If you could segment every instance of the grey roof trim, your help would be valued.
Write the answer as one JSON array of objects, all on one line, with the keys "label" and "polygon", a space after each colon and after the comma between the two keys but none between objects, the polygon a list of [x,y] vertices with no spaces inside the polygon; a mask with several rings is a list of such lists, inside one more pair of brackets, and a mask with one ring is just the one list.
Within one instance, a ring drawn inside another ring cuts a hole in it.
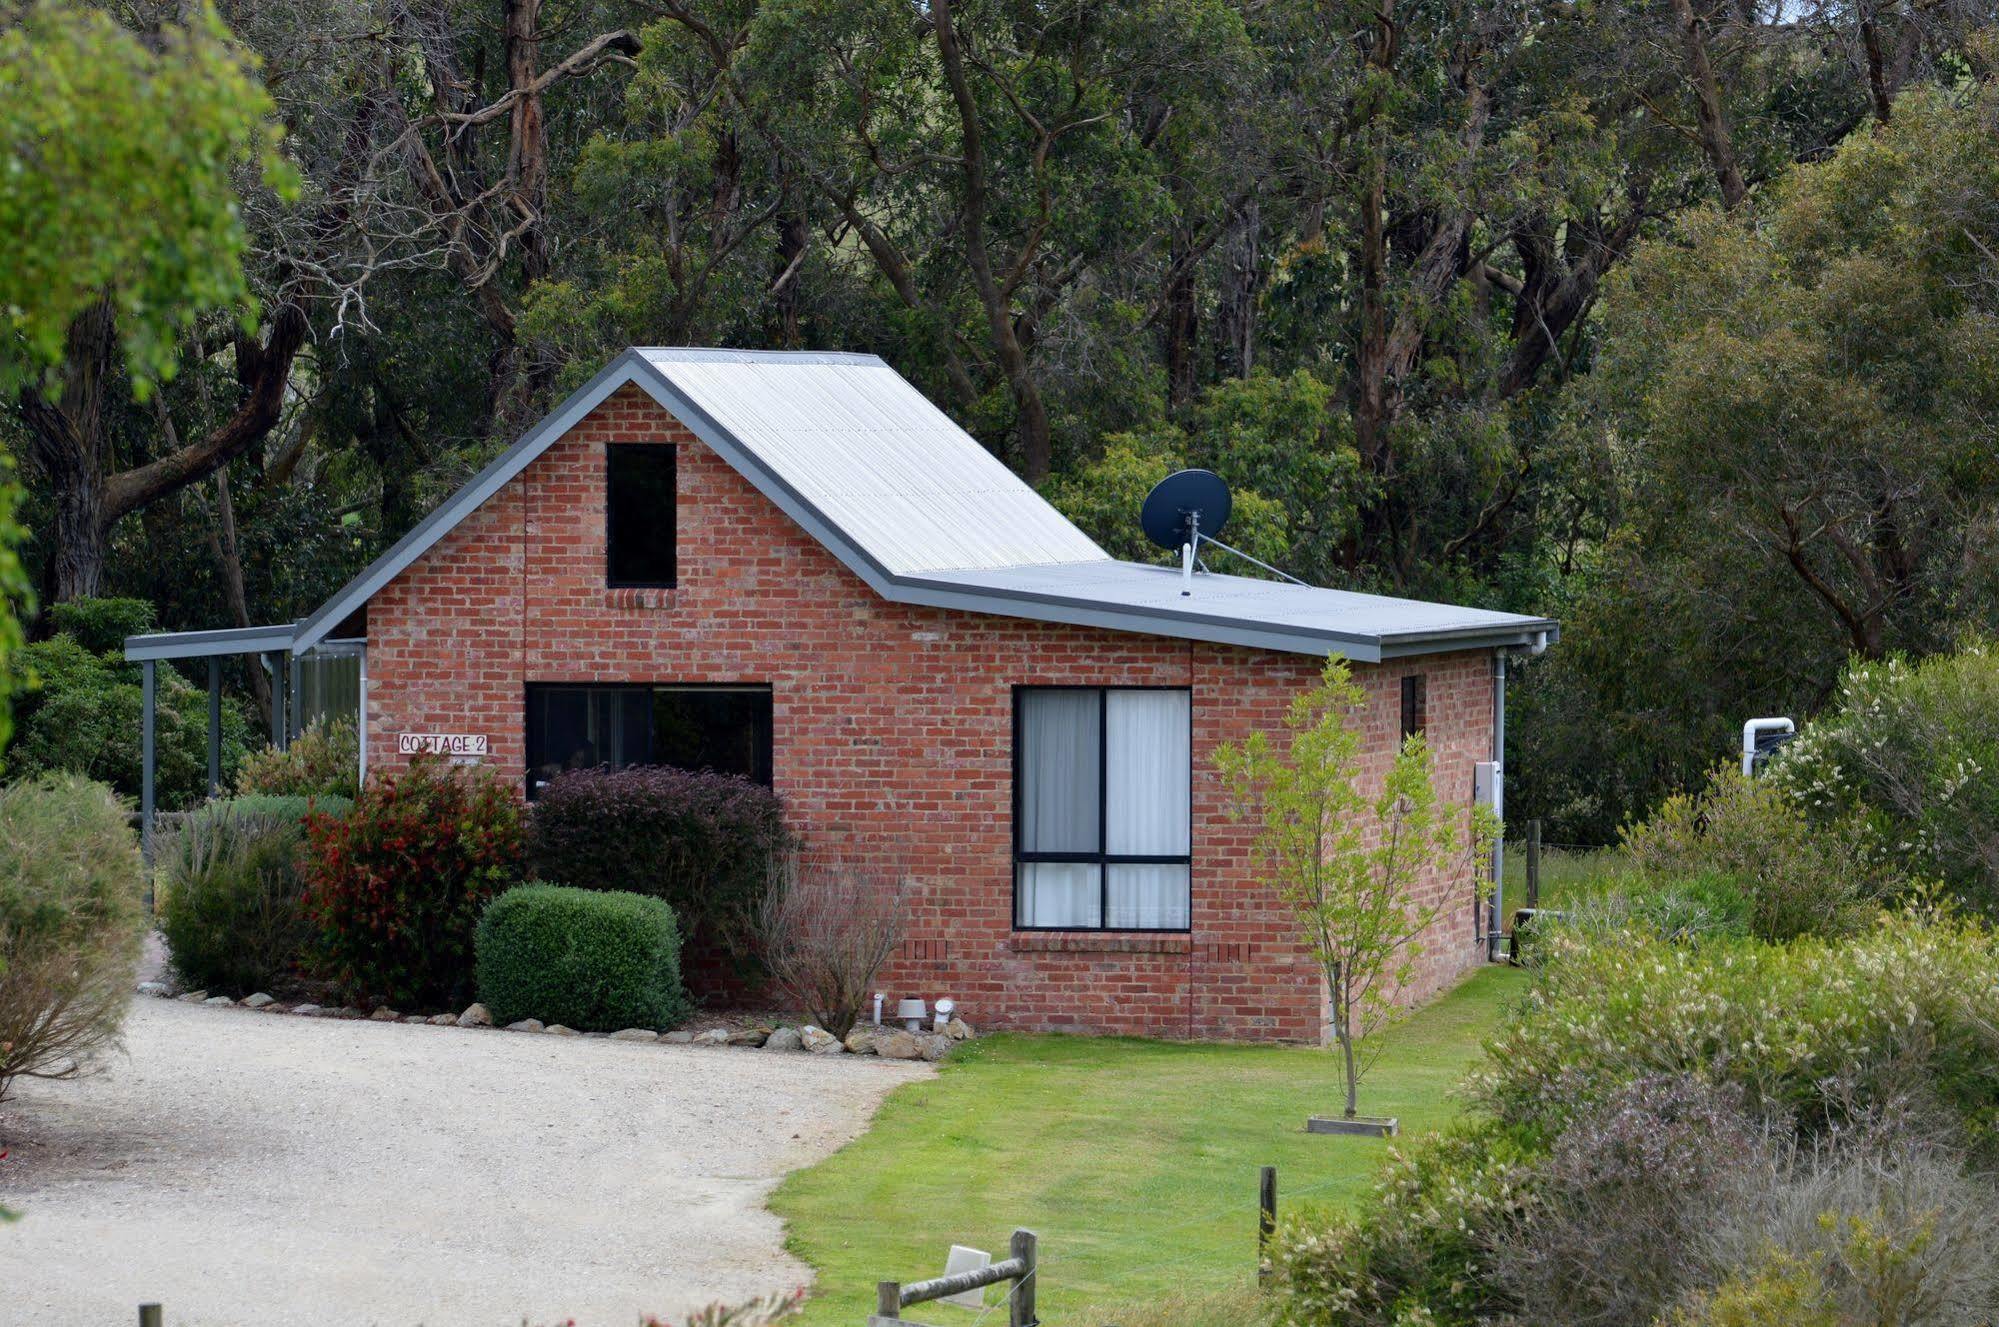
[{"label": "grey roof trim", "polygon": [[1529,647],[1553,644],[1560,636],[1560,625],[1552,619],[1525,619],[1517,625],[1501,628],[1487,627],[1384,636],[1381,640],[1381,659],[1390,659],[1471,649]]},{"label": "grey roof trim", "polygon": [[124,657],[131,661],[174,659],[273,652],[292,649],[296,629],[294,623],[246,628],[141,634],[127,637],[124,642]]},{"label": "grey roof trim", "polygon": [[1558,638],[1559,626],[1550,619],[1526,618],[1462,628],[1383,635],[1256,624],[1237,616],[1157,608],[1137,608],[1032,591],[954,585],[948,578],[898,578],[884,595],[894,601],[1068,623],[1295,653],[1338,654],[1355,662],[1379,662],[1386,659],[1469,649],[1529,646]]},{"label": "grey roof trim", "polygon": [[395,543],[300,625],[293,651],[301,652],[317,643],[415,561],[449,531],[492,496],[609,395],[644,372],[650,379],[658,376],[637,350],[626,350],[528,432],[498,456],[461,489]]},{"label": "grey roof trim", "polygon": [[1545,619],[1521,619],[1466,628],[1388,636],[1264,625],[1239,617],[1117,605],[1068,596],[954,583],[945,572],[899,578],[888,570],[680,390],[653,361],[706,360],[883,364],[877,355],[833,352],[809,353],[637,347],[622,353],[298,626],[291,650],[304,653],[411,565],[465,517],[495,494],[607,397],[628,383],[636,383],[879,595],[895,602],[1316,655],[1336,653],[1358,662],[1459,649],[1523,646],[1554,637],[1555,624]]},{"label": "grey roof trim", "polygon": [[1048,621],[1310,655],[1337,653],[1356,662],[1378,662],[1382,656],[1372,639],[1348,634],[1342,638],[1273,627],[1260,627],[1240,621],[1144,610],[1023,591],[1001,591],[986,587],[955,587],[948,581],[900,581],[884,594],[891,601],[1043,621]]}]

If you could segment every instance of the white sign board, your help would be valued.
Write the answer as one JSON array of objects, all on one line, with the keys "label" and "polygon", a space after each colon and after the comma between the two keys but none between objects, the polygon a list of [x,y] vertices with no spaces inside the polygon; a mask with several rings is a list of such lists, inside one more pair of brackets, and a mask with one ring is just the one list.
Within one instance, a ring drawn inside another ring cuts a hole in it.
[{"label": "white sign board", "polygon": [[434,754],[457,758],[484,758],[488,753],[488,738],[481,734],[421,733],[404,732],[398,735],[398,750],[402,755]]}]

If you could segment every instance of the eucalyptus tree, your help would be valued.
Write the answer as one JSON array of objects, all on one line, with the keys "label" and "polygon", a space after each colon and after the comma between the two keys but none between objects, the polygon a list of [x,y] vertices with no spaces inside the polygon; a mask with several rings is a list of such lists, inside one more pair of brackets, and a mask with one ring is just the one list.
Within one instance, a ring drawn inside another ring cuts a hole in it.
[{"label": "eucalyptus tree", "polygon": [[[285,305],[267,309],[260,336],[243,266],[247,239],[238,208],[245,178],[255,187],[288,190],[291,175],[277,158],[267,119],[271,107],[248,58],[209,9],[179,23],[165,12],[147,15],[143,33],[128,30],[91,8],[41,4],[15,11],[0,38],[0,76],[13,169],[0,187],[0,208],[16,238],[0,267],[9,339],[0,386],[11,395],[29,469],[52,497],[46,589],[57,600],[96,592],[102,580],[110,530],[122,518],[207,475],[254,440],[276,417],[292,359],[304,337],[303,322]],[[219,347],[233,347],[240,398],[214,428],[136,463],[122,465],[107,429],[110,391],[128,379],[139,394],[176,368],[176,341],[205,308],[236,305],[230,325],[211,330]]]},{"label": "eucalyptus tree", "polygon": [[1110,263],[1146,253],[1172,210],[1172,196],[1153,148],[1172,115],[1213,120],[1249,55],[1236,11],[1214,0],[1036,4],[955,0],[916,7],[890,0],[709,4],[670,0],[661,8],[708,59],[737,129],[756,135],[769,198],[786,200],[768,224],[810,225],[833,271],[859,257],[893,309],[888,321],[905,366],[938,385],[950,406],[1033,479],[1047,475],[1055,460],[1058,425],[1049,408],[1051,324],[1101,317],[1087,291]]}]

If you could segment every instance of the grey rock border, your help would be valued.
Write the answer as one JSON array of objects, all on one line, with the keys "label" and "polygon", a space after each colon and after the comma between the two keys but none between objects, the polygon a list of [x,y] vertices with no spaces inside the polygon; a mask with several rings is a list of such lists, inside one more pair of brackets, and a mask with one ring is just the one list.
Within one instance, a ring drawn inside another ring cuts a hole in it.
[{"label": "grey rock border", "polygon": [[[944,1059],[958,1043],[976,1038],[976,1032],[962,1018],[954,1018],[944,1029],[911,1034],[895,1024],[858,1024],[843,1041],[811,1023],[768,1027],[655,1030],[635,1027],[608,1033],[586,1033],[528,1018],[496,1030],[533,1034],[615,1040],[638,1044],[738,1048],[821,1055],[876,1056],[883,1059],[936,1062]],[[309,1001],[288,1005],[260,990],[240,1000],[196,990],[177,994],[167,982],[151,980],[135,983],[135,994],[209,1007],[230,1007],[258,1013],[468,1029],[495,1029],[495,1025],[485,1005],[475,1002],[461,1013],[403,1014],[383,1006],[370,1012],[349,1006],[325,1007]]]}]

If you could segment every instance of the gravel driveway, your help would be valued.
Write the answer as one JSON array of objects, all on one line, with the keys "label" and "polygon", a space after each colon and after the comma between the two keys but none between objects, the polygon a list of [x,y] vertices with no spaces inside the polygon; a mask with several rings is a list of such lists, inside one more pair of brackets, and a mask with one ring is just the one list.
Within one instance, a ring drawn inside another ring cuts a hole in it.
[{"label": "gravel driveway", "polygon": [[25,1215],[0,1231],[0,1320],[46,1327],[130,1323],[140,1301],[161,1301],[169,1327],[510,1326],[564,1321],[634,1327],[642,1313],[677,1315],[714,1300],[737,1300],[807,1284],[809,1269],[782,1250],[782,1228],[761,1202],[782,1174],[815,1161],[857,1135],[890,1088],[931,1072],[927,1066],[854,1057],[644,1044],[414,1025],[332,1021],[136,998],[127,1027],[127,1052],[99,1076],[70,1083],[23,1083],[0,1112],[0,1199]]}]

